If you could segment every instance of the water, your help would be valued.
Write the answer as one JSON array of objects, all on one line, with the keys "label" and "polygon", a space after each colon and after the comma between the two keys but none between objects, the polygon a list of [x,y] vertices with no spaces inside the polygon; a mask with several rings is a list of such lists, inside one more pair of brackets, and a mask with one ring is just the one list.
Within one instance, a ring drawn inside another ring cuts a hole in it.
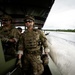
[{"label": "water", "polygon": [[48,36],[47,34],[48,42],[50,42],[49,46],[50,50],[50,55],[52,59],[60,71],[62,75],[75,75],[75,42],[74,37],[75,39],[75,33],[70,32],[72,33],[66,32],[50,32],[50,33]]}]

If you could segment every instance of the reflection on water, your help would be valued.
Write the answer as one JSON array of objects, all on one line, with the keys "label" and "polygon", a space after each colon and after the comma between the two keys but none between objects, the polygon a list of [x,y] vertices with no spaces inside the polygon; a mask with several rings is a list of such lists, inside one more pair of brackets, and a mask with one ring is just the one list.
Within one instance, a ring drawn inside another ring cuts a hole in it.
[{"label": "reflection on water", "polygon": [[53,60],[59,69],[62,74],[63,75],[75,75],[75,45],[74,41],[75,43],[74,37],[75,39],[75,33],[61,32],[49,32],[51,33],[47,36],[48,40],[49,41],[51,41],[49,42],[53,45],[51,45],[51,49],[50,54]]},{"label": "reflection on water", "polygon": [[56,36],[54,37],[65,40],[68,42],[73,43],[75,43],[75,39],[74,41],[75,37],[75,33],[71,32],[50,32],[51,37],[52,36]]}]

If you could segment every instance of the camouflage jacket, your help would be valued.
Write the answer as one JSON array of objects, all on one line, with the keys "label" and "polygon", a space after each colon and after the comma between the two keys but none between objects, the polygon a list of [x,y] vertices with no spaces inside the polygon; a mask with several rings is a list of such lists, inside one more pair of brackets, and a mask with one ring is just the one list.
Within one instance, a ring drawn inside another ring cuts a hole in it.
[{"label": "camouflage jacket", "polygon": [[22,35],[19,41],[18,50],[23,50],[23,51],[27,50],[31,51],[40,50],[40,45],[42,44],[44,48],[48,47],[47,42],[47,38],[46,38],[44,33],[42,32],[44,31],[38,30],[33,30],[30,32],[26,30]]},{"label": "camouflage jacket", "polygon": [[12,27],[9,29],[6,28],[2,26],[1,28],[0,26],[0,39],[5,42],[9,40],[9,39],[16,38],[14,39],[18,40],[20,35],[18,30],[17,29]]}]

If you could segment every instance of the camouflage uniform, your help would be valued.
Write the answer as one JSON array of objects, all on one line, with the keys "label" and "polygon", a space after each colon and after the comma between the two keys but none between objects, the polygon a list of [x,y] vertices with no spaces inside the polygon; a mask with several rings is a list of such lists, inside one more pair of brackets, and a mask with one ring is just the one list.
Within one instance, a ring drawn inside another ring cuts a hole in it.
[{"label": "camouflage uniform", "polygon": [[[33,29],[32,32],[27,31],[27,30],[22,34],[22,38],[20,40],[18,48],[19,50],[23,50],[23,55],[22,60],[23,68],[24,72],[27,72],[27,74],[28,75],[40,75],[43,73],[44,69],[41,58],[40,44],[40,41],[44,47],[44,48],[48,47],[46,40],[47,40],[45,36],[41,30],[37,30]],[[32,73],[29,72],[31,71],[29,70],[33,70],[31,72],[34,71],[32,72],[34,73]],[[31,65],[31,68],[30,67]],[[30,73],[30,74],[28,74],[29,73]]]},{"label": "camouflage uniform", "polygon": [[[0,38],[2,41],[2,42],[4,53],[8,55],[9,53],[9,55],[13,55],[13,57],[16,52],[15,47],[16,47],[16,43],[19,38],[19,31],[11,25],[10,26],[12,27],[8,28],[9,27],[2,25],[4,26],[0,27]],[[10,16],[4,15],[2,18],[2,19],[7,20],[9,19],[10,21],[11,17]],[[15,41],[13,43],[8,40],[10,39],[14,39]]]}]

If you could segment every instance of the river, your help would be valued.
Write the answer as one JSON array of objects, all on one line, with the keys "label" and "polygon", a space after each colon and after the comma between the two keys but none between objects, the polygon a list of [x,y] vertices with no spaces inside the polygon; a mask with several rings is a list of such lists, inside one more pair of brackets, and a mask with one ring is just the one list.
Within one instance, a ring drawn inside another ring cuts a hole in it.
[{"label": "river", "polygon": [[50,53],[50,55],[52,59],[58,68],[61,73],[61,75],[75,75],[75,33],[69,32],[50,32],[48,36],[47,34],[47,38],[49,43]]}]

